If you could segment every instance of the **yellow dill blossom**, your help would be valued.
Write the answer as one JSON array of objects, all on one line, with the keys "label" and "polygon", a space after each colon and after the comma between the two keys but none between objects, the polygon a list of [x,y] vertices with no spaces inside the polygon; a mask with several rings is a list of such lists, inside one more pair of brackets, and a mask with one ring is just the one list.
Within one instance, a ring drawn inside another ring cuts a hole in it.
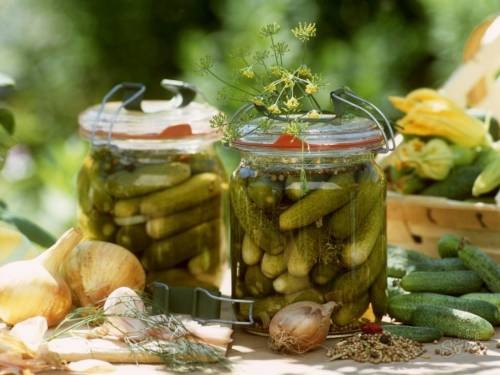
[{"label": "yellow dill blossom", "polygon": [[310,69],[307,66],[303,65],[297,70],[297,75],[302,78],[310,78],[312,77],[312,73]]},{"label": "yellow dill blossom", "polygon": [[282,74],[282,68],[278,66],[275,65],[271,67],[271,74],[277,77],[280,77]]},{"label": "yellow dill blossom", "polygon": [[270,93],[274,92],[276,89],[276,84],[273,82],[269,84],[264,87],[264,91]]},{"label": "yellow dill blossom", "polygon": [[244,77],[248,79],[252,79],[255,77],[255,73],[252,66],[248,66],[246,67],[241,69],[240,72]]},{"label": "yellow dill blossom", "polygon": [[318,86],[316,84],[312,83],[308,83],[305,88],[305,91],[306,93],[311,95],[317,93],[319,90]]},{"label": "yellow dill blossom", "polygon": [[309,111],[306,116],[307,118],[312,119],[318,119],[320,118],[320,114],[317,110],[313,109],[314,110]]},{"label": "yellow dill blossom", "polygon": [[295,76],[292,74],[285,71],[285,72],[282,73],[281,79],[285,87],[290,88],[288,87],[293,87],[295,83],[294,80],[295,80]]},{"label": "yellow dill blossom", "polygon": [[281,111],[277,104],[273,104],[269,106],[268,105],[267,109],[269,113],[274,114],[280,114],[281,112]]},{"label": "yellow dill blossom", "polygon": [[316,24],[314,23],[299,22],[298,26],[294,28],[291,30],[294,36],[302,42],[304,42],[308,41],[316,36]]},{"label": "yellow dill blossom", "polygon": [[285,106],[290,110],[294,110],[298,108],[300,104],[298,100],[294,97],[291,97],[286,101]]},{"label": "yellow dill blossom", "polygon": [[263,100],[259,97],[255,97],[254,99],[253,97],[253,101],[252,99],[254,105],[259,106],[264,106],[264,104]]}]

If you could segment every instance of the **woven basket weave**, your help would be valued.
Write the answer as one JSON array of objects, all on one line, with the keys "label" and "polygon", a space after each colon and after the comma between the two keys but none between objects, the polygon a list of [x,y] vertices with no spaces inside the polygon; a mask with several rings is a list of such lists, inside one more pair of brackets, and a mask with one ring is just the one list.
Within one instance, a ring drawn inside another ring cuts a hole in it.
[{"label": "woven basket weave", "polygon": [[475,245],[487,252],[496,262],[500,264],[500,207],[488,204],[453,201],[444,198],[410,195],[403,195],[388,191],[387,204],[387,220],[388,242],[391,244],[417,250],[432,256],[438,256],[437,249],[437,242],[442,235],[449,233],[463,236]]}]

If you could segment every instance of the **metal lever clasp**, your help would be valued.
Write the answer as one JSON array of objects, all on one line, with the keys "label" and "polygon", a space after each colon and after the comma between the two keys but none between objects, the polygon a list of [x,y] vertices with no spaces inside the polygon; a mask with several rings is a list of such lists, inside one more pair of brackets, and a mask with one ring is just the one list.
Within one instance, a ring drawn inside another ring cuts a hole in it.
[{"label": "metal lever clasp", "polygon": [[[389,121],[382,111],[372,103],[358,96],[347,88],[340,88],[329,93],[334,106],[334,111],[337,116],[342,117],[345,111],[344,104],[346,104],[356,109],[361,111],[369,117],[375,123],[382,133],[385,144],[385,149],[381,150],[381,152],[388,152],[392,151],[396,148],[394,137],[394,133]],[[382,118],[385,125],[381,124],[378,119],[369,109],[370,109]],[[390,136],[390,143],[387,136],[385,128],[387,128]],[[360,103],[358,104],[348,99],[348,97]],[[363,105],[369,107],[366,109]]]},{"label": "metal lever clasp", "polygon": [[183,81],[167,79],[163,79],[160,84],[165,89],[175,95],[170,101],[174,108],[178,108],[187,106],[191,102],[193,101],[196,96],[198,92],[197,88],[193,85]]},{"label": "metal lever clasp", "polygon": [[[192,313],[193,319],[203,323],[219,323],[224,324],[243,325],[245,326],[254,324],[253,314],[254,300],[237,299],[233,299],[229,297],[222,296],[218,296],[211,293],[207,290],[203,288],[197,287],[195,290],[195,294],[193,302],[193,311]],[[215,300],[222,302],[228,302],[232,304],[237,303],[243,303],[249,304],[248,317],[248,321],[227,320],[221,319],[206,319],[196,318],[197,314],[198,306],[198,293],[204,293],[208,297]]]},{"label": "metal lever clasp", "polygon": [[[190,314],[193,319],[202,323],[215,323],[241,325],[250,325],[254,324],[253,313],[254,300],[238,299],[234,299],[227,297],[217,295],[201,287],[190,288],[184,287],[174,287],[170,288],[167,284],[159,282],[152,283],[153,291],[153,313],[157,314],[162,313],[171,313]],[[203,313],[200,307],[200,302],[203,298],[212,300],[210,309],[208,316],[220,316],[220,302],[239,303],[249,304],[248,315],[248,321],[227,320],[213,318],[205,319],[200,317]],[[217,313],[215,315],[214,306],[217,306]],[[179,302],[183,302],[181,308],[179,308]],[[188,302],[188,308],[185,302]],[[180,296],[181,300],[177,300]]]},{"label": "metal lever clasp", "polygon": [[140,103],[147,87],[141,83],[123,82],[116,85],[103,97],[94,123],[92,127],[91,140],[94,144],[96,127],[99,122],[105,107],[108,102],[115,94],[121,90],[126,90],[129,92],[125,92],[124,99],[115,111],[109,125],[108,134],[108,144],[110,144],[112,139],[112,131],[119,114],[123,108],[136,109],[140,109]]}]

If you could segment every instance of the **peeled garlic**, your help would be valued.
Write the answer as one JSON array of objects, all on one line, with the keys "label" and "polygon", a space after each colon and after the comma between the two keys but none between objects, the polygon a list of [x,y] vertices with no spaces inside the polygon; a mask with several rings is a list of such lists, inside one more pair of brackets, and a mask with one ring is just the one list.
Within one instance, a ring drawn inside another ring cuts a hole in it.
[{"label": "peeled garlic", "polygon": [[121,338],[125,337],[130,338],[139,338],[145,335],[146,327],[143,321],[133,316],[141,316],[145,311],[145,307],[143,302],[139,295],[131,289],[126,287],[122,287],[115,290],[107,297],[103,309],[106,316],[106,322],[102,325],[109,335]]},{"label": "peeled garlic", "polygon": [[99,241],[82,241],[69,256],[64,265],[64,274],[73,294],[74,304],[82,306],[89,306],[102,303],[113,291],[121,287],[128,287],[137,290],[143,290],[145,285],[145,274],[141,264],[137,258],[128,250],[120,246],[110,243]]},{"label": "peeled garlic", "polygon": [[12,325],[35,316],[42,316],[46,318],[49,327],[59,323],[71,309],[72,302],[70,289],[61,275],[61,266],[69,252],[78,244],[82,237],[80,230],[70,229],[51,247],[34,259],[30,260],[13,262],[0,267],[0,318],[5,322]]},{"label": "peeled garlic", "polygon": [[26,346],[30,350],[35,353],[38,352],[40,346],[44,340],[44,336],[48,328],[47,321],[44,317],[38,316],[36,317],[30,318],[17,324],[11,329],[10,334],[15,337],[21,340]]},{"label": "peeled garlic", "polygon": [[270,346],[274,351],[301,354],[319,346],[326,340],[331,322],[331,315],[334,309],[338,305],[333,302],[329,302],[323,305],[313,302],[304,301],[291,304],[280,310],[273,318],[270,323],[269,328]]}]

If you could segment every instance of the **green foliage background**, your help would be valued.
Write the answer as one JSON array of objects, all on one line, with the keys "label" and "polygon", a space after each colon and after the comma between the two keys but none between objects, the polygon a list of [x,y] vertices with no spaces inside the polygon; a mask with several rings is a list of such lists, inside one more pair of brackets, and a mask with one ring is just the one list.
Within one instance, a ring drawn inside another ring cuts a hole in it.
[{"label": "green foliage background", "polygon": [[[460,61],[463,44],[473,27],[487,16],[500,10],[497,1],[479,0],[369,0],[362,1],[340,0],[168,0],[0,0],[0,71],[13,76],[17,83],[17,92],[9,99],[9,107],[15,112],[17,125],[15,136],[18,146],[11,150],[7,163],[0,176],[0,197],[9,204],[11,210],[32,219],[56,234],[73,222],[75,215],[75,176],[86,150],[86,144],[78,138],[77,116],[80,111],[97,102],[110,87],[121,81],[143,81],[148,87],[146,98],[158,98],[164,94],[158,83],[163,78],[182,78],[198,85],[213,104],[221,106],[217,101],[218,84],[196,72],[196,62],[207,53],[217,58],[219,72],[230,77],[228,53],[235,48],[251,49],[263,43],[257,32],[264,23],[279,22],[285,31],[300,21],[317,21],[320,36],[312,43],[307,60],[332,88],[346,85],[391,113],[386,97],[390,94],[401,94],[420,86],[437,87],[444,82]],[[233,102],[221,105],[226,109],[231,109]],[[283,33],[293,45],[292,36]]]}]

